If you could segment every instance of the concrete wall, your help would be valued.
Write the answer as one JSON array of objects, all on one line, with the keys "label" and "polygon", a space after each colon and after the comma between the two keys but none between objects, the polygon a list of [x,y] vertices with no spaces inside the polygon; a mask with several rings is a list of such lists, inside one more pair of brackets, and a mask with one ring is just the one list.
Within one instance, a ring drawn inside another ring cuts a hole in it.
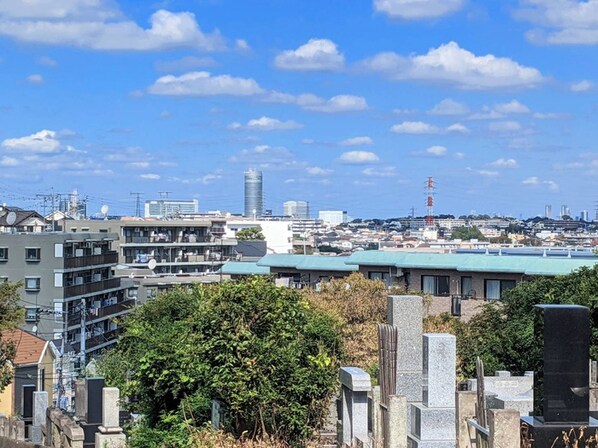
[{"label": "concrete wall", "polygon": [[23,415],[23,386],[35,386],[35,390],[38,391],[38,368],[36,364],[32,366],[17,367],[15,370],[14,389],[14,409],[16,415]]}]

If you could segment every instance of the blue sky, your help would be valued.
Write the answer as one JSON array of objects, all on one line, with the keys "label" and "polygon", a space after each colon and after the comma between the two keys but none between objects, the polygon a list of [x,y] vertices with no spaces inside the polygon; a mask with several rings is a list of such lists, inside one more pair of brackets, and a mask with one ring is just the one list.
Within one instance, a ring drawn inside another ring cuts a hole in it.
[{"label": "blue sky", "polygon": [[466,214],[472,211],[525,217],[543,213],[545,204],[570,206],[574,215],[597,206],[598,0],[253,0],[167,0],[163,1],[41,0],[0,0],[0,201],[34,208],[37,194],[77,190],[89,199],[89,213],[96,213],[105,202],[115,214],[134,214],[135,204],[130,192],[143,192],[143,199],[154,199],[167,190],[172,198],[198,198],[201,210],[243,211],[243,172],[250,167],[263,170],[265,205],[280,214],[285,200],[308,200],[312,209],[345,209],[353,217],[387,217],[407,215],[413,206],[417,215],[425,214],[425,181],[429,175],[436,179],[436,213]]}]

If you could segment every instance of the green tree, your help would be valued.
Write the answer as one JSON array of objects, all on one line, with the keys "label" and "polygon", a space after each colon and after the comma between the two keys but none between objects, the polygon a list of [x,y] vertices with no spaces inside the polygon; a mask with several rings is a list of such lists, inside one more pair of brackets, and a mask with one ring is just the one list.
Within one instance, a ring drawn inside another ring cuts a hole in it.
[{"label": "green tree", "polygon": [[2,336],[3,332],[15,329],[22,321],[24,316],[23,310],[19,305],[20,297],[19,290],[23,283],[16,283],[0,282],[0,392],[2,392],[7,385],[11,383],[13,371],[12,364],[15,354],[15,346],[11,341],[4,340]]},{"label": "green tree", "polygon": [[481,232],[476,226],[470,227],[465,226],[457,227],[451,230],[451,239],[456,239],[467,240],[476,239],[480,241],[485,241],[486,239]]},{"label": "green tree", "polygon": [[237,240],[265,240],[261,227],[257,226],[239,230],[236,234]]},{"label": "green tree", "polygon": [[481,313],[474,317],[462,334],[458,344],[458,348],[462,371],[467,378],[475,374],[475,356],[480,356],[484,362],[487,371],[508,370],[520,374],[527,370],[538,370],[542,364],[541,354],[536,350],[538,343],[534,330],[535,304],[579,304],[590,308],[592,332],[590,355],[595,360],[598,356],[598,265],[591,268],[584,267],[569,275],[535,280],[521,283],[517,287],[506,292],[503,300],[485,305]]},{"label": "green tree", "polygon": [[327,410],[328,401],[335,389],[341,340],[337,321],[329,315],[313,309],[298,291],[277,287],[267,278],[253,277],[243,281],[199,286],[192,289],[176,289],[146,303],[131,313],[123,323],[123,333],[116,348],[104,356],[100,368],[109,383],[120,386],[124,396],[133,399],[130,408],[146,416],[145,426],[134,432],[133,445],[141,447],[161,446],[160,437],[178,438],[172,446],[185,446],[178,435],[188,422],[188,416],[193,415],[198,426],[210,419],[210,399],[220,400],[226,408],[226,428],[238,436],[245,432],[251,436],[270,434],[296,444],[307,437],[322,420]]}]

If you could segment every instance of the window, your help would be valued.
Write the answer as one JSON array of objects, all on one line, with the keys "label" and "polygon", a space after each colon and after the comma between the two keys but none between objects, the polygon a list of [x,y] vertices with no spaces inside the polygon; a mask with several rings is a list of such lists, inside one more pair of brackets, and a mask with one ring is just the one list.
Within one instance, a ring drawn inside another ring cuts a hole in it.
[{"label": "window", "polygon": [[25,290],[28,291],[39,291],[40,289],[40,278],[38,277],[27,277],[25,280]]},{"label": "window", "polygon": [[449,295],[449,276],[437,276],[423,275],[421,278],[421,288],[422,292],[426,294],[430,294],[436,296],[444,296]]},{"label": "window", "polygon": [[368,278],[371,280],[381,280],[386,286],[390,286],[391,282],[390,275],[388,272],[370,271],[368,273]]},{"label": "window", "polygon": [[35,307],[26,307],[25,321],[28,322],[35,322],[37,319],[37,308]]},{"label": "window", "polygon": [[41,249],[39,248],[26,248],[25,251],[25,260],[29,262],[36,261],[40,261],[40,257]]},{"label": "window", "polygon": [[472,277],[470,276],[462,276],[461,279],[461,294],[467,296],[475,297],[475,291],[473,290],[473,286]]},{"label": "window", "polygon": [[499,300],[502,296],[504,292],[515,287],[517,282],[514,280],[485,280],[485,298],[493,300]]},{"label": "window", "polygon": [[8,259],[8,248],[4,247],[0,247],[0,261],[7,261]]}]

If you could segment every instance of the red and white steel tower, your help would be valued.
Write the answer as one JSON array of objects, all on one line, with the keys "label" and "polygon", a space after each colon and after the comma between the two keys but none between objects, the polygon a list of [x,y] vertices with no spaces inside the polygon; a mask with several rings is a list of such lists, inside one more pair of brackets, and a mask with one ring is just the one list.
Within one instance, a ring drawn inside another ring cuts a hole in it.
[{"label": "red and white steel tower", "polygon": [[427,200],[426,198],[427,214],[425,222],[427,227],[434,227],[434,197],[435,183],[432,177],[428,177],[426,184]]}]

